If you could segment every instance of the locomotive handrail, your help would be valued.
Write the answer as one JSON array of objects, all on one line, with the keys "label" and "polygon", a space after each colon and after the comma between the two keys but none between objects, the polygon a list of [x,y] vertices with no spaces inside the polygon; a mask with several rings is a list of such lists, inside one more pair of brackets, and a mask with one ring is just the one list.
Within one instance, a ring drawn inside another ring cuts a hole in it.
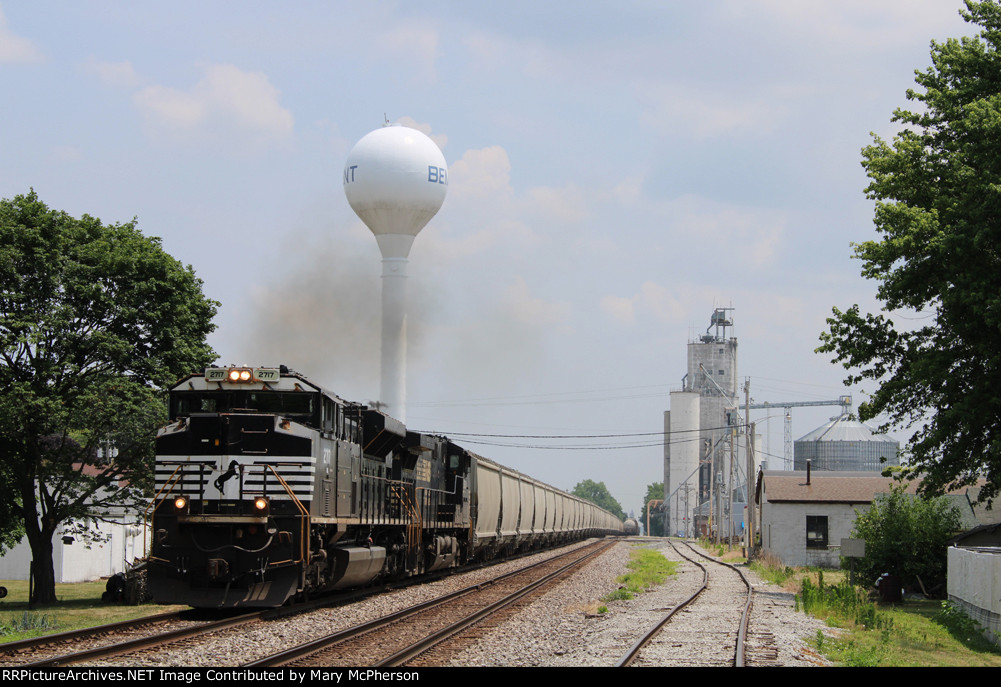
[{"label": "locomotive handrail", "polygon": [[[182,476],[185,463],[179,463],[160,489],[155,495],[143,514],[143,550],[151,557],[151,553],[147,546],[147,534],[152,522],[152,516],[170,493],[173,491],[173,487],[177,481],[176,476],[180,470]],[[159,500],[160,495],[167,488],[167,492],[162,500]]]},{"label": "locomotive handrail", "polygon": [[396,494],[398,499],[409,515],[406,527],[408,546],[408,557],[412,556],[415,564],[419,556],[422,543],[422,529],[421,515],[415,493],[413,501],[409,500],[409,494],[406,488],[407,484],[402,482],[390,483],[390,490]]},{"label": "locomotive handrail", "polygon": [[[269,469],[298,509],[301,522],[302,533],[298,555],[298,559],[291,558],[287,560],[269,562],[269,567],[290,564],[297,564],[309,559],[309,546],[308,527],[309,513],[283,477],[275,469],[274,465],[255,461],[254,467],[261,467],[263,476]],[[186,466],[197,465],[200,471],[204,469],[205,463],[184,461],[179,463],[160,489],[155,495],[143,515],[144,521],[144,551],[146,547],[148,530],[151,524],[151,517],[166,500],[182,477]],[[241,465],[241,496],[243,489],[243,465]]]},{"label": "locomotive handrail", "polygon": [[[239,465],[240,475],[240,497],[243,498],[244,493],[257,494],[267,496],[267,486],[265,468],[271,469],[277,475],[273,468],[285,466],[298,467],[304,467],[310,464],[303,461],[270,461],[256,460],[250,465],[242,464]],[[259,490],[246,488],[244,477],[245,471],[253,468],[261,468],[261,476],[262,484]],[[281,479],[280,483],[294,500],[299,500],[289,489],[288,485]],[[259,453],[247,451],[244,453]],[[304,509],[300,505],[300,511]]]},{"label": "locomotive handrail", "polygon": [[150,512],[150,508],[154,511],[159,507],[158,502],[161,493],[167,488],[167,495],[172,492],[173,488],[174,480],[175,475],[184,467],[184,463],[180,463],[174,470],[157,493],[154,496],[149,505],[143,513],[144,520]]},{"label": "locomotive handrail", "polygon": [[269,562],[269,567],[273,567],[290,563],[296,564],[304,561],[308,562],[310,554],[309,527],[309,513],[284,479],[271,464],[259,464],[270,470],[275,476],[290,497],[300,512],[302,530],[302,534],[300,544],[300,558],[297,560],[279,561]]},{"label": "locomotive handrail", "polygon": [[204,460],[174,461],[164,460],[158,461],[159,464],[168,466],[173,464],[177,466],[174,471],[154,497],[153,504],[167,486],[171,487],[164,496],[169,495],[177,481],[171,482],[172,478],[180,471],[182,475],[178,475],[178,480],[184,477],[185,468],[191,466],[197,466],[199,475],[199,498],[204,498],[204,479],[203,474],[207,466],[211,466],[215,464],[215,459]]}]

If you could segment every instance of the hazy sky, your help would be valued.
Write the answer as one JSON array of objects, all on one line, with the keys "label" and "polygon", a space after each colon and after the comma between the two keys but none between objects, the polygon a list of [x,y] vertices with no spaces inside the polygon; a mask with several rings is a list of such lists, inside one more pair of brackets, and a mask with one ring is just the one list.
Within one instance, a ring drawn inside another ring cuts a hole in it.
[{"label": "hazy sky", "polygon": [[[420,128],[441,146],[451,172],[445,207],[418,236],[411,254],[408,424],[412,429],[499,435],[640,434],[661,431],[670,390],[682,386],[688,343],[706,331],[714,306],[733,307],[741,379],[747,378],[755,401],[827,400],[872,389],[842,387],[843,370],[813,352],[832,306],[875,308],[874,285],[863,281],[849,244],[875,237],[859,151],[876,135],[893,136],[892,113],[929,61],[929,42],[976,32],[958,16],[959,0],[744,0],[695,2],[183,2],[0,1],[0,198],[35,190],[50,207],[116,222],[132,220],[204,279],[206,294],[222,304],[211,342],[223,363],[287,364],[348,399],[368,402],[378,395],[379,250],[342,194],[342,169],[350,147],[386,119]],[[655,436],[600,440],[571,439],[501,438],[468,447],[566,490],[585,478],[604,482],[627,511],[638,511],[648,483],[662,480],[662,450]],[[794,439],[825,422],[837,408],[794,409]],[[781,467],[782,420],[770,419],[770,466]]]}]

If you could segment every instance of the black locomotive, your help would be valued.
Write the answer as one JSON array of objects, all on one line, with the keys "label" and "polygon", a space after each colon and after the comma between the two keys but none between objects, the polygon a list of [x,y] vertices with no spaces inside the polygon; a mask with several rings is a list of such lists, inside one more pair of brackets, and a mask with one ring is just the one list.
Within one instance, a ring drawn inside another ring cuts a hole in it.
[{"label": "black locomotive", "polygon": [[149,585],[156,601],[214,608],[278,606],[297,596],[423,573],[523,549],[552,547],[578,538],[622,532],[623,523],[603,509],[466,450],[446,438],[408,431],[403,424],[380,411],[345,401],[283,366],[276,368],[210,368],[182,379],[170,390],[169,424],[158,433],[149,574]]}]

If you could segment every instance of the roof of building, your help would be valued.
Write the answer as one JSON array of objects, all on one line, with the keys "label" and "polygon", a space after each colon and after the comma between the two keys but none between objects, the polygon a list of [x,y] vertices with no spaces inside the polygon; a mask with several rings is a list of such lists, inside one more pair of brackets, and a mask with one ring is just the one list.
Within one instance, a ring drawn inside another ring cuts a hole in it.
[{"label": "roof of building", "polygon": [[[761,472],[757,489],[759,499],[763,489],[767,489],[766,494],[769,502],[820,502],[843,503],[870,503],[876,494],[887,493],[894,484],[899,484],[892,479],[873,472],[857,472],[813,470],[808,481],[807,471],[784,471],[766,470]],[[916,493],[917,484],[913,482],[905,485],[907,493]]]},{"label": "roof of building", "polygon": [[949,544],[954,546],[984,548],[989,548],[986,552],[998,555],[1001,555],[1001,524],[997,523],[990,523],[988,524],[983,524],[959,535],[950,540]]},{"label": "roof of building", "polygon": [[968,488],[968,494],[973,507],[974,512],[978,521],[984,525],[993,524],[1001,524],[1001,500],[995,500],[989,510],[986,503],[978,503],[981,488],[980,485],[975,485]]},{"label": "roof of building", "polygon": [[[763,470],[759,474],[756,490],[756,498],[760,504],[762,490],[765,491],[769,503],[823,503],[864,504],[871,503],[877,495],[889,493],[893,486],[902,486],[907,494],[916,494],[921,480],[899,482],[891,478],[869,472],[857,472],[812,470],[808,482],[807,471],[789,471]],[[997,523],[999,510],[986,511],[974,505],[980,488],[973,486],[956,489],[944,494],[959,511],[965,527],[973,527],[979,524]]]}]

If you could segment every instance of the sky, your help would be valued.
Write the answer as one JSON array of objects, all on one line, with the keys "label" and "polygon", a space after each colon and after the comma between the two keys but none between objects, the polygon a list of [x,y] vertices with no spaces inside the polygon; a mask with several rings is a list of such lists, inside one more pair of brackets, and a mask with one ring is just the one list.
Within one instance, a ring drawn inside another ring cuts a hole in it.
[{"label": "sky", "polygon": [[[0,9],[0,198],[35,191],[49,207],[114,223],[131,221],[204,280],[204,293],[221,304],[210,341],[222,364],[288,365],[346,399],[368,403],[378,398],[380,255],[374,237],[349,208],[342,189],[343,164],[355,141],[387,121],[419,129],[440,145],[449,168],[449,196],[413,244],[409,269],[408,428],[449,434],[472,450],[565,490],[586,479],[603,482],[627,512],[639,512],[648,484],[663,480],[662,417],[686,370],[687,344],[706,332],[714,307],[732,307],[740,376],[755,402],[827,401],[849,392],[857,405],[873,387],[844,387],[845,371],[814,351],[833,307],[878,311],[874,283],[864,280],[850,244],[876,238],[860,152],[875,136],[893,138],[893,109],[906,106],[915,71],[930,67],[930,43],[977,32],[959,16],[960,0],[789,0],[466,2],[172,2],[2,0]],[[770,468],[782,468],[782,417],[754,410]],[[794,408],[791,433],[798,439],[838,413],[836,407]]]}]

